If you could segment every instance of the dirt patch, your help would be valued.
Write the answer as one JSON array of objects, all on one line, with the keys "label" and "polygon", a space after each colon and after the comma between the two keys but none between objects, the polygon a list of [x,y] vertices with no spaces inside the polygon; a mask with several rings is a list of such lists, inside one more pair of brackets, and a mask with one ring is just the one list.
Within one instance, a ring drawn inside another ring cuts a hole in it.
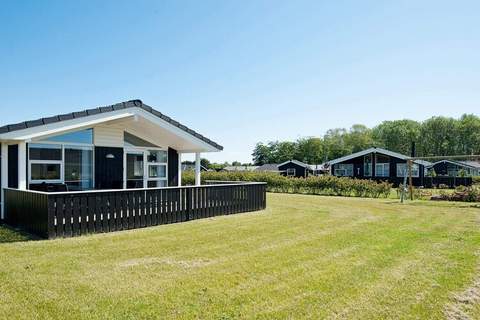
[{"label": "dirt patch", "polygon": [[445,314],[447,320],[470,320],[471,318],[468,314],[473,308],[476,304],[480,303],[480,279],[476,278],[471,287],[467,288],[466,290],[459,294],[455,294],[453,297],[453,302],[446,307]]}]

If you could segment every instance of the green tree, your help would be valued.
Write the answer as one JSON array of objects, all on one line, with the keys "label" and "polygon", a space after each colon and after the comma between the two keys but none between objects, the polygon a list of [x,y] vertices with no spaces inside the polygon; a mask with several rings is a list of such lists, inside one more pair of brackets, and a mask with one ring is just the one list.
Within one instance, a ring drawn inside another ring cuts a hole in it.
[{"label": "green tree", "polygon": [[296,141],[296,149],[294,159],[310,164],[319,164],[325,162],[325,157],[323,139],[314,137],[310,137],[308,138],[302,138]]},{"label": "green tree", "polygon": [[376,146],[385,148],[392,151],[408,155],[410,155],[412,142],[418,143],[420,139],[421,123],[412,120],[404,119],[406,120],[385,121],[373,128],[372,133],[373,142]]},{"label": "green tree", "polygon": [[258,166],[260,166],[271,162],[273,156],[272,154],[272,150],[270,146],[260,142],[256,144],[256,145],[252,155],[254,164]]},{"label": "green tree", "polygon": [[346,129],[341,128],[332,129],[328,130],[324,137],[325,154],[329,160],[341,157],[349,153],[350,151],[346,143],[345,138],[347,133]]},{"label": "green tree", "polygon": [[471,154],[480,154],[480,117],[470,114],[464,114],[458,121],[458,125],[457,127],[459,140],[457,144],[458,148],[455,153],[468,155]]},{"label": "green tree", "polygon": [[458,123],[454,118],[440,117],[432,117],[421,124],[420,135],[421,139],[419,139],[420,150],[424,156],[447,156],[456,154],[458,148],[457,146],[459,142],[458,129]]},{"label": "green tree", "polygon": [[348,149],[350,153],[358,152],[373,146],[372,130],[364,125],[358,124],[354,124],[351,128],[348,133],[346,133],[344,138],[346,149]]}]

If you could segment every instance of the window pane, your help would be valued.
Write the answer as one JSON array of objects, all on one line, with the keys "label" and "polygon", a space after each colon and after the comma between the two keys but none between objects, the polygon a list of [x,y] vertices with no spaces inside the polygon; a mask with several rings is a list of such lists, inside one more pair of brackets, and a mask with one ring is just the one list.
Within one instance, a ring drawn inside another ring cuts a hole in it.
[{"label": "window pane", "polygon": [[165,180],[160,180],[158,181],[148,181],[148,188],[154,188],[167,187],[167,181]]},{"label": "window pane", "polygon": [[61,165],[59,164],[49,164],[35,163],[31,165],[31,180],[60,180],[61,178]]},{"label": "window pane", "polygon": [[144,159],[143,155],[138,154],[127,154],[127,179],[143,179],[144,175]]},{"label": "window pane", "polygon": [[148,162],[153,163],[167,163],[168,159],[167,161],[168,156],[166,151],[149,151],[148,160]]},{"label": "window pane", "polygon": [[64,134],[48,138],[43,141],[46,141],[59,142],[72,143],[89,144],[93,144],[93,129],[85,129],[87,130],[83,130]]},{"label": "window pane", "polygon": [[166,166],[164,165],[150,165],[149,168],[149,177],[152,178],[162,178],[166,177]]},{"label": "window pane", "polygon": [[93,188],[93,148],[85,148],[65,147],[65,183],[69,186],[71,190],[88,190]]},{"label": "window pane", "polygon": [[62,160],[62,149],[61,145],[38,144],[33,144],[29,145],[29,159],[32,160]]}]

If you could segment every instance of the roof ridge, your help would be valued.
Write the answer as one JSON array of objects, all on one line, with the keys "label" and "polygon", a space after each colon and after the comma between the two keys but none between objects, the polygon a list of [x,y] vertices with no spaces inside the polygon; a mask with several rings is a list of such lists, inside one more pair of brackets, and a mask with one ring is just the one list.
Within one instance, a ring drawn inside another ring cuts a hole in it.
[{"label": "roof ridge", "polygon": [[34,120],[30,120],[13,124],[8,124],[0,127],[0,134],[46,125],[63,121],[71,120],[114,111],[135,107],[140,108],[156,116],[174,126],[190,134],[206,143],[211,145],[219,150],[223,150],[223,146],[222,146],[173,119],[145,104],[139,99],[134,99],[105,106],[101,106],[80,111],[46,117]]}]

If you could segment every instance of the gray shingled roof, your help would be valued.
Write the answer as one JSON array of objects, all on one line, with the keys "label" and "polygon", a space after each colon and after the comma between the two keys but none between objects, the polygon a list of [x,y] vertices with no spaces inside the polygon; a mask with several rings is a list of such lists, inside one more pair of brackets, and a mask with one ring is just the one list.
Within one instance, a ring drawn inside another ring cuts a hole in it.
[{"label": "gray shingled roof", "polygon": [[20,123],[7,125],[0,127],[0,134],[6,133],[49,124],[69,120],[90,116],[98,114],[136,107],[144,110],[179,128],[184,131],[220,150],[224,150],[222,146],[200,134],[167,116],[145,104],[140,100],[132,100],[119,103],[113,105],[84,110],[79,112],[74,112],[35,120],[22,122]]}]

